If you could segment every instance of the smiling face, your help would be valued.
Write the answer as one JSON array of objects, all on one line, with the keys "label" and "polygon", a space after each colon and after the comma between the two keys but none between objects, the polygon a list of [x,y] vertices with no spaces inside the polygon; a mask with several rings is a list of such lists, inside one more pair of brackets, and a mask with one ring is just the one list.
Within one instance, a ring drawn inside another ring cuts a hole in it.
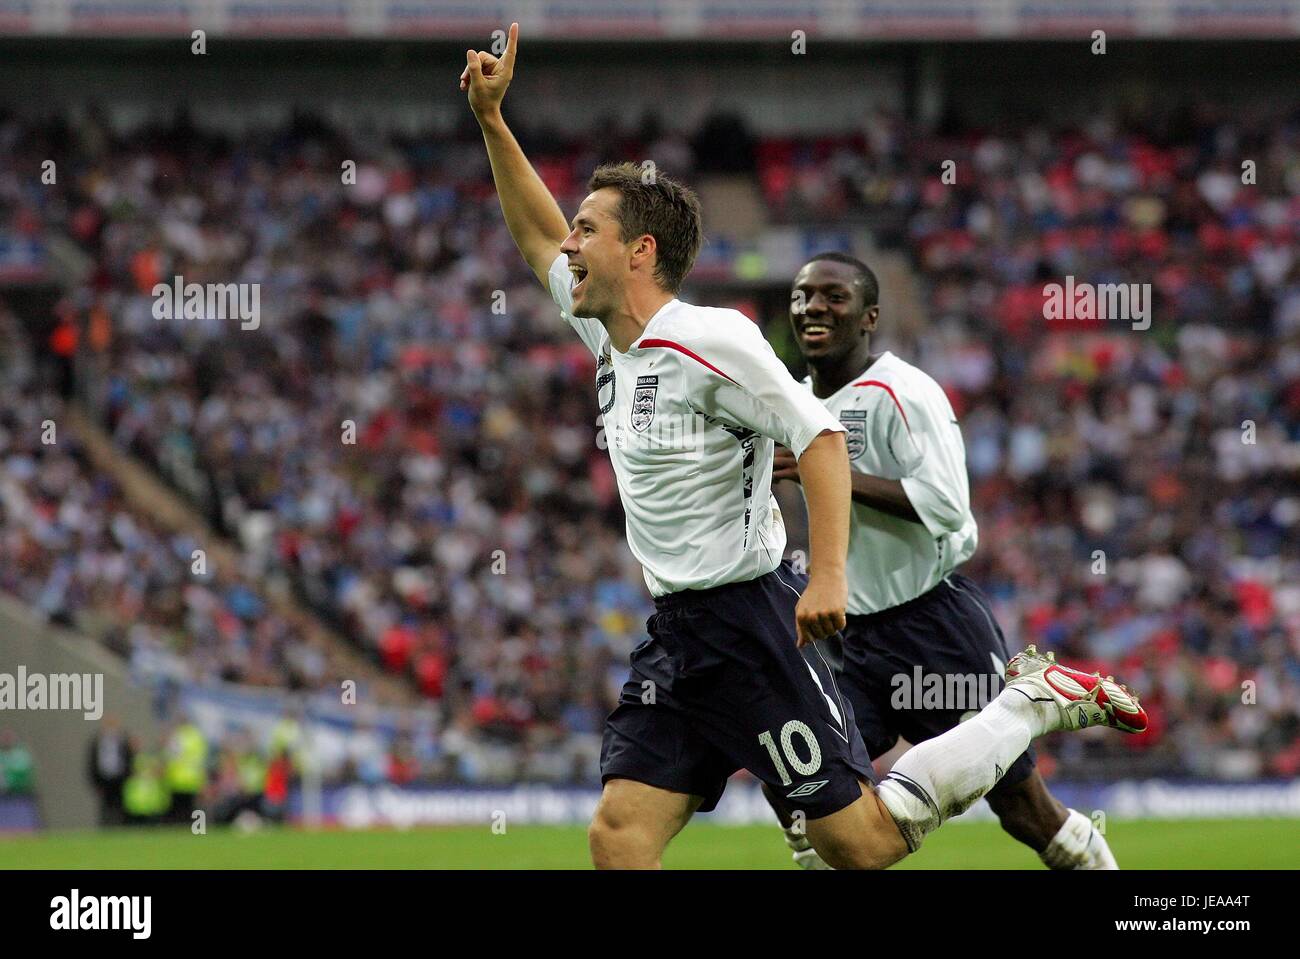
[{"label": "smiling face", "polygon": [[569,267],[577,281],[572,290],[575,315],[606,320],[618,309],[624,298],[624,285],[630,272],[629,265],[632,249],[636,241],[629,243],[623,241],[617,215],[621,198],[618,189],[607,187],[592,192],[585,198],[573,220],[573,229],[560,248],[569,258]]},{"label": "smiling face", "polygon": [[878,305],[864,303],[865,286],[858,271],[852,265],[831,260],[813,260],[805,265],[796,276],[792,289],[791,306],[791,323],[796,342],[805,358],[810,362],[840,359],[863,346],[867,334],[874,331],[879,313]]}]

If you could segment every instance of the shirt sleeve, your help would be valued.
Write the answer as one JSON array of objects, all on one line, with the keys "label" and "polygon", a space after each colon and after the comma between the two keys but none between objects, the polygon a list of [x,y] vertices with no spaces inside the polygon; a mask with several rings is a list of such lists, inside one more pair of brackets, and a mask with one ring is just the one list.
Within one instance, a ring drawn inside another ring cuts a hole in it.
[{"label": "shirt sleeve", "polygon": [[732,425],[770,437],[789,448],[799,459],[813,439],[825,431],[844,432],[844,426],[804,387],[797,383],[754,324],[742,316],[723,330],[671,346],[684,355],[682,363],[688,400],[696,411]]},{"label": "shirt sleeve", "polygon": [[928,531],[936,537],[960,531],[966,522],[969,512],[969,483],[966,475],[964,450],[958,426],[948,404],[929,397],[918,398],[889,389],[892,401],[881,405],[884,415],[876,418],[885,452],[898,466],[901,472],[900,482],[910,502]]},{"label": "shirt sleeve", "polygon": [[604,331],[602,324],[594,318],[577,317],[573,313],[573,301],[572,297],[573,275],[569,270],[567,255],[561,252],[552,263],[548,272],[549,288],[554,301],[560,308],[562,317],[578,334],[584,343],[594,355],[600,356]]}]

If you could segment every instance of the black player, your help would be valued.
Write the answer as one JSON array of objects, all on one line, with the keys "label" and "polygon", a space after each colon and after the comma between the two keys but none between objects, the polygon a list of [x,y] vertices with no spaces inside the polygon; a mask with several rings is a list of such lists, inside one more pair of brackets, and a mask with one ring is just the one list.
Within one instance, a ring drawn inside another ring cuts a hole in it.
[{"label": "black player", "polygon": [[[810,370],[809,388],[846,428],[852,472],[852,513],[848,570],[849,591],[840,688],[850,700],[867,748],[875,758],[890,750],[900,738],[914,744],[939,736],[979,709],[1000,689],[1009,650],[984,596],[973,582],[954,571],[976,551],[977,527],[971,512],[963,441],[955,415],[942,389],[929,375],[889,352],[872,352],[871,339],[879,317],[877,280],[871,269],[853,257],[832,253],[814,257],[798,272],[793,284],[791,321],[795,338]],[[1084,814],[1066,808],[1048,792],[1029,750],[1015,760],[986,798],[1008,833],[1033,848],[1051,869],[1118,868],[1104,839]],[[798,830],[786,828],[797,862],[810,869],[821,865]],[[800,480],[799,465],[787,450],[777,450],[774,479]]]}]

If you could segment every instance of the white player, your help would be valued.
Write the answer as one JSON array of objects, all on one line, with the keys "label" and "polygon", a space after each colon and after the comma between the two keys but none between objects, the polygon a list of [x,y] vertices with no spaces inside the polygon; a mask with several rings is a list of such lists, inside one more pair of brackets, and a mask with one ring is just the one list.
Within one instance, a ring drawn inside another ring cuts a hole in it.
[{"label": "white player", "polygon": [[[807,819],[808,838],[824,860],[837,868],[888,866],[918,846],[925,834],[984,794],[1034,737],[1050,730],[1099,723],[1125,728],[1145,719],[1139,708],[1114,685],[1024,653],[1010,666],[1018,675],[978,718],[911,751],[886,783],[872,786],[870,763],[848,704],[814,643],[844,627],[851,471],[842,426],[787,372],[753,324],[736,311],[695,307],[676,298],[701,243],[701,213],[694,195],[665,175],[646,177],[631,164],[600,167],[570,225],[501,118],[500,106],[516,65],[519,26],[513,23],[503,57],[470,50],[460,83],[481,126],[507,226],[527,262],[596,359],[596,389],[627,521],[627,537],[657,604],[646,641],[633,652],[631,673],[606,727],[602,749],[603,793],[588,834],[597,867],[657,868],[663,849],[695,812],[712,808],[731,773],[744,766]],[[770,491],[775,439],[788,448],[800,468],[810,521],[811,563],[807,581],[781,561],[785,531]]]}]

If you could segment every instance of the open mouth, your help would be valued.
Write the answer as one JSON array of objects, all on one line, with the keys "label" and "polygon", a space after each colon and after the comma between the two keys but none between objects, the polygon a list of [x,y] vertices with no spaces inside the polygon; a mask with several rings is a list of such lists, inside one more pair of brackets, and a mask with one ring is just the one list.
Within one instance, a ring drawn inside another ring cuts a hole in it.
[{"label": "open mouth", "polygon": [[830,338],[831,328],[828,324],[814,323],[808,323],[803,325],[800,331],[802,337],[806,343],[813,344],[824,342]]},{"label": "open mouth", "polygon": [[571,289],[572,293],[576,294],[583,285],[588,275],[587,269],[581,266],[570,264],[569,269],[575,280],[575,282]]}]

